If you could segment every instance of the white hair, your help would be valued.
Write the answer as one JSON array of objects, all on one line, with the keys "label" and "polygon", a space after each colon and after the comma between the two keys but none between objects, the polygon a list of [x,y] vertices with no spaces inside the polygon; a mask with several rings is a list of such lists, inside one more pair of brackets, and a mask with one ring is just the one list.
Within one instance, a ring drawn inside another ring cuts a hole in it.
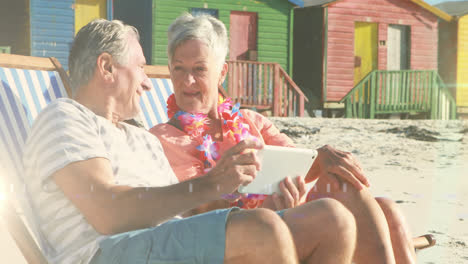
[{"label": "white hair", "polygon": [[217,61],[217,65],[220,71],[225,61],[228,50],[228,43],[227,32],[224,24],[218,19],[208,15],[203,15],[194,17],[190,14],[186,13],[179,17],[169,26],[168,33],[168,45],[167,50],[169,62],[170,63],[177,47],[188,40],[198,40],[206,44],[213,54]]},{"label": "white hair", "polygon": [[127,63],[129,58],[128,41],[130,37],[134,37],[139,41],[139,34],[137,29],[118,20],[95,19],[79,30],[73,42],[69,57],[69,69],[72,88],[74,94],[77,88],[88,83],[91,79],[94,73],[96,67],[97,59],[102,53],[109,53],[119,64],[124,65]]}]

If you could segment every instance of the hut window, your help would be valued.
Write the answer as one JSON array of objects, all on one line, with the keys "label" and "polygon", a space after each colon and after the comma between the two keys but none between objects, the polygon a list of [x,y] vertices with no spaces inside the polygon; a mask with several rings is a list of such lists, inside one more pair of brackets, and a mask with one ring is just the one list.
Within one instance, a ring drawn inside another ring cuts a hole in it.
[{"label": "hut window", "polygon": [[216,18],[219,18],[218,13],[218,9],[202,8],[191,8],[191,13],[193,16],[206,15],[210,15]]}]

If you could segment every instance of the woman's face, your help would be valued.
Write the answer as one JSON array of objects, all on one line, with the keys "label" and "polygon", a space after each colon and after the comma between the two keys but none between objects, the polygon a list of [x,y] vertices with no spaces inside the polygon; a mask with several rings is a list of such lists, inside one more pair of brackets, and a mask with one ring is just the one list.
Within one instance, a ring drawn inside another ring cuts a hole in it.
[{"label": "woman's face", "polygon": [[216,59],[206,44],[198,40],[187,40],[176,48],[169,66],[170,73],[174,88],[175,96],[178,107],[182,110],[191,113],[202,113],[211,115],[211,117],[217,117],[218,88],[224,80],[227,70],[227,64],[224,64],[223,68],[219,69]]}]

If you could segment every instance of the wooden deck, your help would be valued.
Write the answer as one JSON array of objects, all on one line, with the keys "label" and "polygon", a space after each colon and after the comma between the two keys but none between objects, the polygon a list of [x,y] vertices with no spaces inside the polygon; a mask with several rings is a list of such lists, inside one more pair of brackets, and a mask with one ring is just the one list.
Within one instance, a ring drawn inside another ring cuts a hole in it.
[{"label": "wooden deck", "polygon": [[229,68],[227,79],[227,91],[234,101],[241,103],[241,107],[252,108],[259,110],[270,110],[274,116],[304,116],[304,105],[308,100],[300,89],[282,68],[278,63],[274,63],[250,61],[227,61]]},{"label": "wooden deck", "polygon": [[345,104],[345,117],[352,118],[369,118],[373,119],[376,115],[383,114],[408,113],[427,113],[427,117],[431,119],[455,119],[457,111],[455,101],[437,72],[432,70],[411,70],[393,71],[377,70],[370,73],[347,94],[340,102]]}]

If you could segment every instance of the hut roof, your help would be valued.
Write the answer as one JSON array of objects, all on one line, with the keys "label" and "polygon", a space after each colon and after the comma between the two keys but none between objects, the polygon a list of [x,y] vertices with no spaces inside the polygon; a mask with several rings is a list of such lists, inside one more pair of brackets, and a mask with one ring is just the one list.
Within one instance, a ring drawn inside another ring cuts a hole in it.
[{"label": "hut roof", "polygon": [[446,2],[435,5],[435,7],[436,7],[452,16],[459,17],[468,14],[468,1],[449,1],[451,2]]},{"label": "hut roof", "polygon": [[[435,7],[430,5],[422,0],[406,0],[412,2],[418,5],[424,9],[425,9],[438,17],[447,21],[451,21],[453,19],[452,16],[441,10]],[[335,2],[342,1],[340,0],[304,0],[304,6],[306,7],[319,6],[325,7]]]},{"label": "hut roof", "polygon": [[302,0],[288,0],[289,2],[300,7],[304,7],[304,1]]},{"label": "hut roof", "polygon": [[329,3],[337,1],[338,0],[304,0],[304,5],[305,7],[314,6],[323,6]]}]

